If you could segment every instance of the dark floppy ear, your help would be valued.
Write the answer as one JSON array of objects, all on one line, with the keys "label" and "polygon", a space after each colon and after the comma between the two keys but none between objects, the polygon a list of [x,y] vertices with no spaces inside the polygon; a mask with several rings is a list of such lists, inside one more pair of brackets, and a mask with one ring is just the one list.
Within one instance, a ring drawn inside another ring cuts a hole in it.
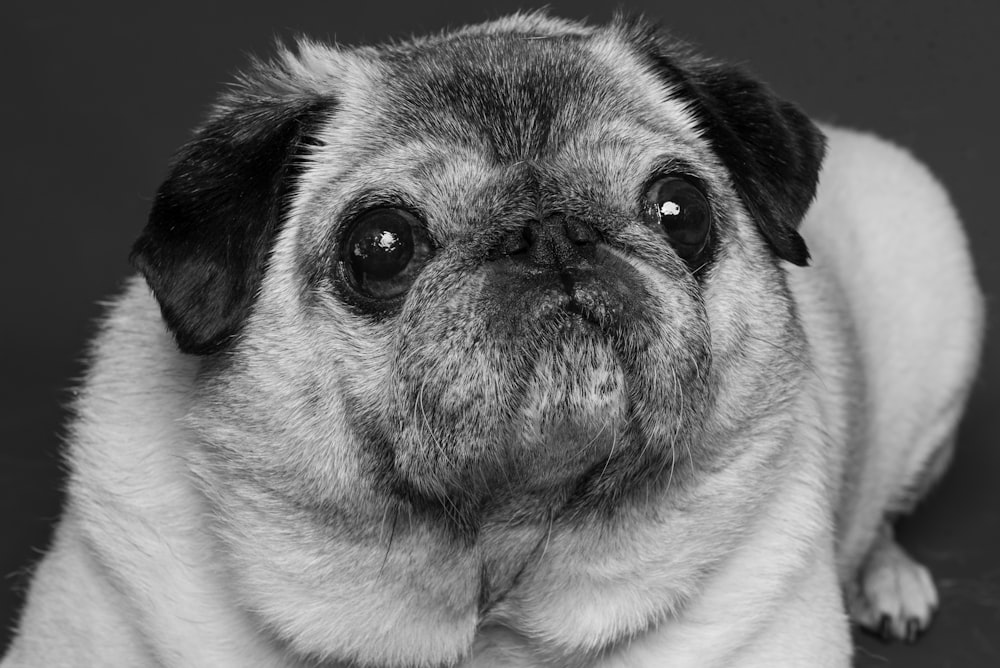
[{"label": "dark floppy ear", "polygon": [[808,264],[809,252],[797,229],[815,196],[820,168],[825,150],[825,139],[821,132],[798,107],[777,97],[764,85],[737,68],[718,64],[712,64],[692,70],[694,86],[700,95],[697,105],[706,135],[730,172],[735,186],[762,232],[779,257],[801,266]]},{"label": "dark floppy ear", "polygon": [[165,182],[159,187],[146,227],[134,245],[130,259],[145,278],[158,301],[163,316],[183,353],[208,354],[222,349],[241,328],[256,295],[275,236],[283,223],[289,197],[294,189],[311,132],[332,106],[332,101],[316,96],[271,96],[241,91],[229,96],[178,155]]},{"label": "dark floppy ear", "polygon": [[690,107],[707,139],[730,173],[735,187],[765,238],[778,256],[800,266],[808,264],[809,252],[797,229],[814,197],[825,148],[824,136],[808,117],[794,105],[779,98],[766,86],[739,68],[694,56],[683,46],[667,45],[664,37],[651,27],[634,23],[627,29],[652,61],[655,69]]}]

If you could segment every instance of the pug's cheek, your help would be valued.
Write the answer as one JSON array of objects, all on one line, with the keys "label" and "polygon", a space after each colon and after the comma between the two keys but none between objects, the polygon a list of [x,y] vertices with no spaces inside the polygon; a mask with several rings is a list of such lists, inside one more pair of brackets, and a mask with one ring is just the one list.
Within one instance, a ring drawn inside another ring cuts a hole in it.
[{"label": "pug's cheek", "polygon": [[509,351],[495,343],[472,324],[469,328],[456,328],[422,333],[403,342],[391,373],[385,424],[392,437],[397,474],[420,492],[434,496],[451,495],[466,496],[475,495],[504,475],[501,453],[511,440],[512,416],[523,390],[520,370],[527,362],[512,358]]}]

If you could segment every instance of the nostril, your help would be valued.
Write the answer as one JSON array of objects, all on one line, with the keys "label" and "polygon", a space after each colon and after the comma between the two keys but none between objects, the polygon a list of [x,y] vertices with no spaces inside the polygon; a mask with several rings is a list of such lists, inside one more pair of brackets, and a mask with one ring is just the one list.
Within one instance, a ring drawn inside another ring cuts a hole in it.
[{"label": "nostril", "polygon": [[596,244],[600,239],[598,234],[594,227],[581,220],[572,218],[568,218],[564,223],[567,238],[576,245],[581,245]]},{"label": "nostril", "polygon": [[534,222],[523,227],[521,231],[522,238],[527,248],[529,248],[537,243],[540,237],[537,227],[537,223]]},{"label": "nostril", "polygon": [[508,232],[503,238],[501,245],[501,251],[503,255],[513,255],[526,253],[529,249],[534,240],[533,233],[529,227],[527,226]]},{"label": "nostril", "polygon": [[548,264],[552,262],[565,262],[581,253],[586,256],[602,238],[593,226],[585,222],[560,215],[550,217],[543,220],[533,219],[518,227],[504,232],[495,248],[498,257],[516,256],[540,264]]}]

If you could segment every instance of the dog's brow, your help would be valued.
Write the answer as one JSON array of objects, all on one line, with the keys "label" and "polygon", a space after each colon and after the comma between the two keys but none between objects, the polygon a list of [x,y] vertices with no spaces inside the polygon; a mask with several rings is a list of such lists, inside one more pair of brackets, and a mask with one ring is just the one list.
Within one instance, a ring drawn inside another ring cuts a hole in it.
[{"label": "dog's brow", "polygon": [[[602,67],[577,44],[562,41],[513,39],[509,36],[504,39],[469,41],[440,47],[432,52],[395,65],[396,69],[388,82],[393,107],[384,110],[392,127],[415,136],[435,135],[459,143],[483,145],[497,162],[510,162],[534,158],[578,129],[591,117],[583,115],[584,108],[589,115],[609,105],[594,103],[593,98],[616,96],[616,87]],[[628,102],[620,98],[618,107]]]}]

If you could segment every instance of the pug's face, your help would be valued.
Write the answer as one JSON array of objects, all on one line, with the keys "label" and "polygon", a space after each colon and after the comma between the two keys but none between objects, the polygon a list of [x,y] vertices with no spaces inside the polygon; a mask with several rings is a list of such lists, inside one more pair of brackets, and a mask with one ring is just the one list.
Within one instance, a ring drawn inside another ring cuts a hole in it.
[{"label": "pug's face", "polygon": [[734,455],[728,445],[794,392],[800,337],[779,264],[784,260],[804,265],[808,255],[795,228],[813,195],[823,141],[806,117],[736,70],[686,55],[642,24],[622,20],[604,29],[522,15],[450,34],[382,48],[342,50],[311,44],[259,68],[221,102],[164,184],[134,255],[183,351],[204,357],[192,419],[210,463],[201,471],[223,513],[238,514],[234,499],[342,528],[353,540],[384,530],[387,506],[475,540],[490,523],[550,524],[557,515],[571,521],[653,499]]},{"label": "pug's face", "polygon": [[794,229],[812,194],[822,141],[802,115],[735,71],[678,56],[645,26],[623,23],[601,30],[534,17],[521,18],[389,48],[341,51],[311,44],[260,71],[224,100],[165,182],[136,255],[183,350],[216,357],[212,367],[224,366],[208,403],[248,409],[244,423],[279,422],[281,440],[314,442],[303,449],[339,449],[363,480],[420,504],[439,505],[464,522],[498,503],[542,496],[546,506],[604,502],[712,455],[707,432],[728,376],[753,337],[786,339],[792,321],[777,264],[781,258],[802,264],[808,255]]},{"label": "pug's face", "polygon": [[[342,100],[311,158],[311,174],[297,200],[295,265],[286,270],[301,277],[297,290],[312,304],[301,330],[322,333],[328,361],[343,364],[338,388],[352,432],[371,449],[380,478],[404,496],[449,504],[461,518],[515,498],[540,496],[546,506],[593,495],[598,485],[620,486],[668,470],[678,438],[691,438],[708,404],[709,332],[701,293],[726,222],[712,211],[725,205],[725,192],[712,186],[714,165],[701,158],[693,121],[678,106],[662,107],[662,96],[620,83],[620,63],[597,63],[580,36],[541,41],[510,35],[470,36],[381,55],[385,77]],[[273,337],[272,324],[257,329]]]}]

